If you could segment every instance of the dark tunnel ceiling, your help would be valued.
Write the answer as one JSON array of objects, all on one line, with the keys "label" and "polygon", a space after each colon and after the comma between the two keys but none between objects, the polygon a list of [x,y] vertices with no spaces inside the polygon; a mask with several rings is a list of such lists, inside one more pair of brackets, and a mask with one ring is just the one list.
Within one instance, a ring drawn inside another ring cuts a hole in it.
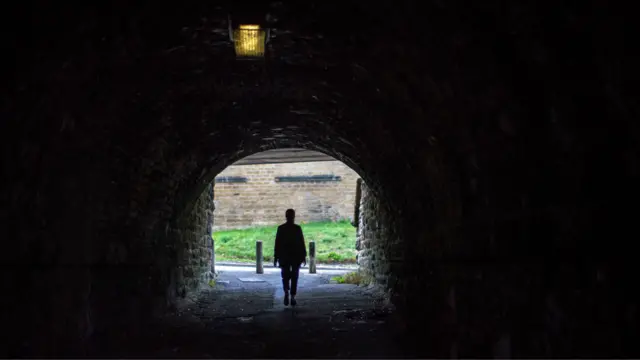
[{"label": "dark tunnel ceiling", "polygon": [[[307,4],[295,2],[271,2],[241,1],[212,6],[205,11],[198,29],[198,39],[209,46],[218,59],[230,60],[235,57],[229,35],[229,20],[233,26],[258,23],[261,27],[270,29],[269,39],[266,56],[270,61],[270,68],[283,66],[302,65],[305,70],[316,68],[324,70],[328,67],[335,66],[345,55],[345,46],[349,47],[352,33],[364,25],[359,20],[361,10],[345,4],[339,13],[332,12],[332,6],[318,6],[312,2]],[[238,69],[246,69],[245,64],[241,64]]]}]

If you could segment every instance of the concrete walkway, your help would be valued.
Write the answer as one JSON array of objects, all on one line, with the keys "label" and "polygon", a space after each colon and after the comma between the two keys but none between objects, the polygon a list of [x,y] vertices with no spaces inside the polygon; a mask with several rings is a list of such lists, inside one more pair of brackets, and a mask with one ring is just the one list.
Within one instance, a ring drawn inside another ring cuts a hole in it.
[{"label": "concrete walkway", "polygon": [[173,313],[168,315],[143,339],[132,339],[131,344],[124,344],[110,356],[125,357],[199,358],[345,358],[349,357],[372,358],[404,357],[393,337],[391,309],[384,306],[380,297],[373,289],[354,285],[330,283],[332,277],[349,272],[344,270],[319,270],[316,275],[301,271],[298,294],[298,305],[294,308],[284,306],[279,269],[267,268],[264,274],[255,274],[255,268],[231,266],[217,266],[219,274],[215,287],[205,287],[195,296],[188,299]]},{"label": "concrete walkway", "polygon": [[[317,264],[316,267],[317,270],[343,270],[354,271],[358,269],[358,265],[352,264]],[[216,261],[216,269],[220,266],[226,267],[230,266],[239,267],[251,267],[255,269],[256,265],[255,262],[243,262],[221,261]],[[274,268],[270,262],[266,262],[268,263],[264,263],[264,268]],[[308,264],[300,268],[308,271]]]}]

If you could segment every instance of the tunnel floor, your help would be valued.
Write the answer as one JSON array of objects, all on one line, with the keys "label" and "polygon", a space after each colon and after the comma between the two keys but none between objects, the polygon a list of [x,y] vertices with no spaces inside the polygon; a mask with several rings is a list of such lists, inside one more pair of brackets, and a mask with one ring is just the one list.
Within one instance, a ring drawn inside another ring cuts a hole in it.
[{"label": "tunnel floor", "polygon": [[385,358],[407,356],[401,352],[400,339],[394,338],[395,319],[393,310],[384,304],[379,293],[370,288],[347,284],[335,284],[330,279],[346,271],[318,270],[317,275],[301,271],[298,295],[298,305],[294,308],[284,306],[279,269],[266,268],[264,274],[256,274],[253,267],[226,267],[216,269],[220,272],[214,287],[206,286],[178,306],[177,310],[167,315],[147,331],[142,337],[102,347],[92,356],[101,357],[223,358],[332,358],[336,357]]}]

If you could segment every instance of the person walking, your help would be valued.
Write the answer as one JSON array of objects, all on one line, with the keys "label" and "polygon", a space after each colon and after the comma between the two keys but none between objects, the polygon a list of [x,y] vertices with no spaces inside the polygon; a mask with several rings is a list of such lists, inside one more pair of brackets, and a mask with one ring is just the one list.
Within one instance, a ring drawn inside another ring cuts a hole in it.
[{"label": "person walking", "polygon": [[277,228],[274,250],[274,266],[280,265],[284,292],[285,293],[284,302],[285,307],[290,304],[294,307],[297,303],[295,296],[297,293],[297,286],[299,275],[299,271],[301,264],[306,265],[306,257],[307,255],[304,237],[301,227],[294,223],[295,217],[295,212],[292,208],[285,211],[286,222]]}]

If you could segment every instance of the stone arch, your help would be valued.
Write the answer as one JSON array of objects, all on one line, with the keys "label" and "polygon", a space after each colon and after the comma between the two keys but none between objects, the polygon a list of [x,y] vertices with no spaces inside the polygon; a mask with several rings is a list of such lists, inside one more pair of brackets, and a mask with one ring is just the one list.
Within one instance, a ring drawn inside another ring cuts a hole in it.
[{"label": "stone arch", "polygon": [[[217,174],[230,164],[253,153],[274,148],[299,147],[322,152],[341,161],[353,169],[364,179],[384,205],[393,210],[389,211],[400,216],[403,210],[409,213],[405,199],[394,197],[398,194],[384,190],[394,188],[395,175],[388,177],[376,177],[380,172],[379,167],[384,166],[376,163],[376,158],[364,156],[362,150],[353,146],[358,140],[344,139],[315,118],[308,123],[312,125],[307,127],[299,121],[294,121],[291,127],[290,118],[282,122],[259,124],[255,122],[241,131],[220,132],[218,136],[226,141],[225,148],[218,145],[213,152],[206,141],[195,139],[194,144],[203,144],[201,148],[193,147],[187,157],[191,159],[192,165],[186,172],[180,172],[178,167],[171,167],[172,164],[182,164],[179,159],[175,161],[165,157],[164,162],[165,168],[161,167],[148,173],[156,171],[176,175],[178,185],[169,192],[163,187],[159,187],[145,195],[150,199],[171,197],[172,210],[168,211],[159,217],[157,208],[163,205],[150,201],[148,207],[139,209],[137,219],[139,226],[147,226],[154,223],[146,235],[155,236],[168,226],[179,228],[183,225],[181,217],[190,215],[200,196],[206,193],[206,188]],[[273,137],[274,129],[283,129],[285,137]],[[399,217],[395,224],[400,228],[402,222]],[[153,225],[160,228],[153,231]],[[165,178],[162,182],[172,182]],[[200,134],[208,134],[205,130]],[[260,127],[266,125],[266,129]],[[140,239],[144,242],[149,240]]]},{"label": "stone arch", "polygon": [[[204,162],[202,166],[193,172],[196,176],[195,180],[186,181],[193,186],[185,189],[177,195],[176,206],[178,207],[175,212],[180,212],[180,206],[188,206],[189,201],[195,198],[223,169],[241,159],[253,154],[268,150],[290,148],[301,148],[321,152],[332,157],[337,160],[342,162],[353,170],[361,177],[371,183],[377,183],[376,180],[367,174],[360,165],[352,160],[349,155],[332,148],[329,142],[314,143],[312,139],[301,142],[295,139],[305,139],[305,133],[314,133],[313,129],[307,128],[305,129],[296,129],[293,135],[273,141],[262,141],[258,140],[258,144],[234,153],[228,157],[219,159],[214,163],[208,162]],[[357,155],[357,148],[350,151]],[[374,185],[374,189],[382,189],[378,185]],[[260,138],[260,134],[254,133],[256,137]]]}]

